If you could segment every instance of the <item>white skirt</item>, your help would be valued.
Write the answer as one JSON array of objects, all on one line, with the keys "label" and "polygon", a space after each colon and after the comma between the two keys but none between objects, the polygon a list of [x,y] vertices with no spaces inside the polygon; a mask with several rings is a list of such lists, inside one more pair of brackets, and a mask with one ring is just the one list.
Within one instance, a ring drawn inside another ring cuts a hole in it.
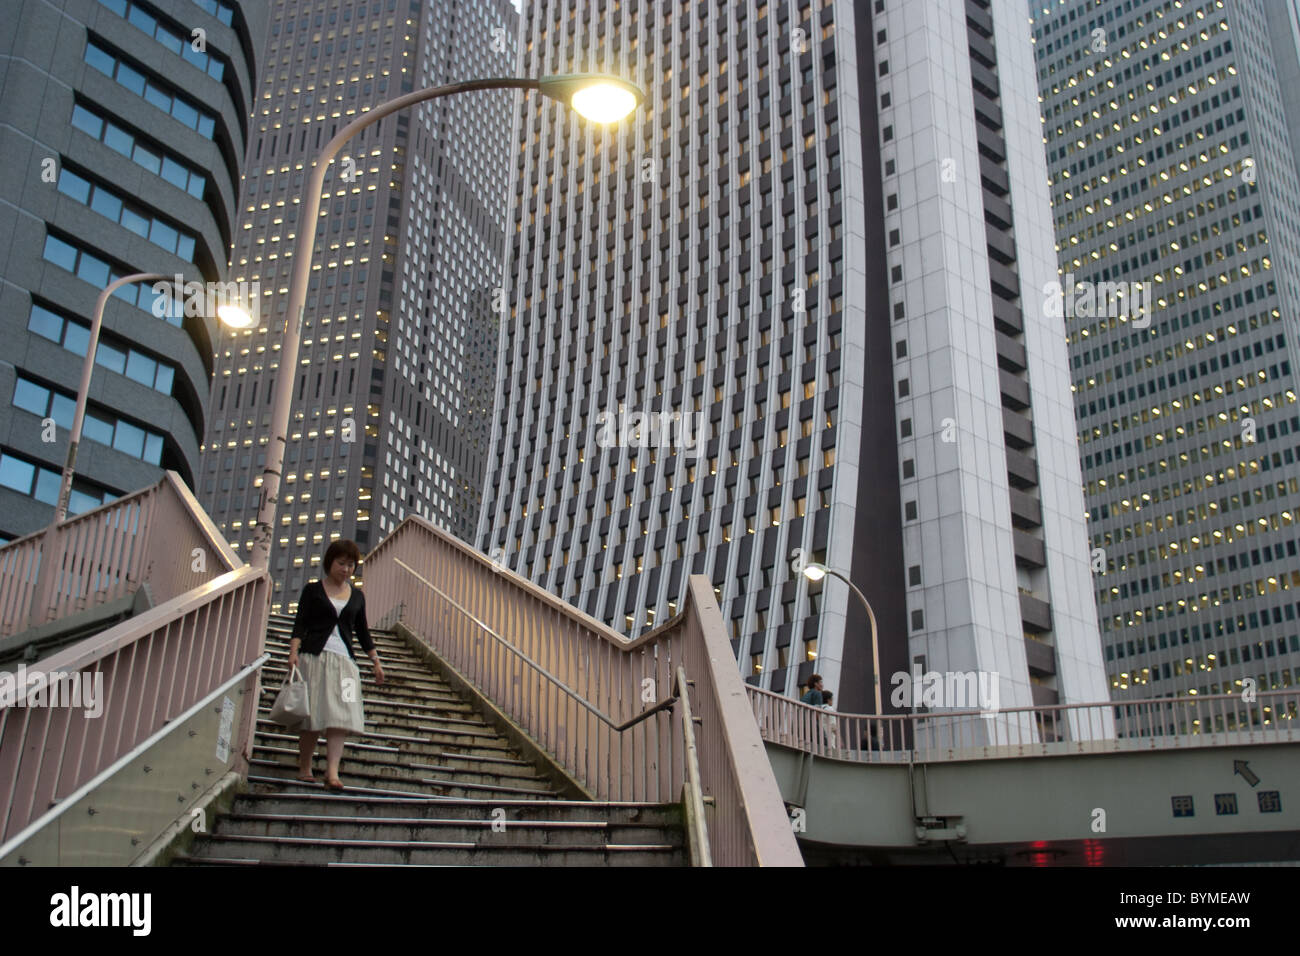
[{"label": "white skirt", "polygon": [[308,698],[311,716],[309,720],[295,728],[300,732],[322,732],[328,729],[342,729],[355,734],[364,733],[364,717],[359,669],[351,657],[329,652],[314,654],[304,652],[299,654],[299,668],[308,686]]}]

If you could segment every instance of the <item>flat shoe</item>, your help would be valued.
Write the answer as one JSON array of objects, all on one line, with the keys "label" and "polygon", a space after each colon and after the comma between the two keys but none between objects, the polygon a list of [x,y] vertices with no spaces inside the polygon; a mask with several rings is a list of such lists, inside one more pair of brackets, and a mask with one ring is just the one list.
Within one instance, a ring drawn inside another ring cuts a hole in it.
[{"label": "flat shoe", "polygon": [[327,780],[325,783],[326,788],[336,791],[341,791],[346,789],[341,781],[335,782],[331,782]]}]

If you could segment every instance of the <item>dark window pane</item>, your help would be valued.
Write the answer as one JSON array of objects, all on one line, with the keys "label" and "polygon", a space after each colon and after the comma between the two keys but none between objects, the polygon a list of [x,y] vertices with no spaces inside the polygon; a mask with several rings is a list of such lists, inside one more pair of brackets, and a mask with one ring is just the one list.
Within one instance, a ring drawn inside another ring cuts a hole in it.
[{"label": "dark window pane", "polygon": [[113,425],[89,413],[85,417],[83,423],[83,437],[87,440],[92,440],[107,446],[111,446],[113,437]]},{"label": "dark window pane", "polygon": [[140,7],[136,6],[130,9],[127,19],[131,23],[153,37],[157,24],[154,18],[146,13]]},{"label": "dark window pane", "polygon": [[152,388],[158,365],[153,360],[138,352],[132,351],[127,355],[126,368],[126,377]]},{"label": "dark window pane", "polygon": [[148,434],[146,438],[143,459],[152,464],[157,465],[161,463],[163,447],[163,440],[161,436],[156,434]]},{"label": "dark window pane", "polygon": [[101,341],[98,346],[96,354],[96,363],[118,373],[124,373],[126,358],[126,354],[121,350]]},{"label": "dark window pane", "polygon": [[50,415],[60,427],[71,429],[75,416],[75,399],[64,395],[56,394],[53,396]]},{"label": "dark window pane", "polygon": [[28,329],[56,343],[61,342],[63,331],[63,319],[46,309],[34,304],[31,309]]},{"label": "dark window pane", "polygon": [[47,235],[43,254],[45,259],[69,271],[74,271],[76,263],[77,251],[74,247],[52,236]]},{"label": "dark window pane", "polygon": [[153,387],[157,390],[169,396],[172,392],[172,388],[174,376],[174,368],[165,364],[159,363],[157,369],[157,375]]},{"label": "dark window pane", "polygon": [[179,236],[176,230],[168,225],[158,220],[153,220],[149,233],[149,238],[156,244],[169,251],[175,251]]},{"label": "dark window pane", "polygon": [[49,397],[49,390],[19,377],[15,382],[13,405],[38,416],[44,417],[48,409]]},{"label": "dark window pane", "polygon": [[177,98],[172,109],[172,115],[187,126],[193,129],[197,127],[199,113],[191,106]]},{"label": "dark window pane", "polygon": [[118,64],[117,80],[128,89],[142,97],[145,93],[145,79],[142,74],[125,64]]},{"label": "dark window pane", "polygon": [[176,254],[181,258],[192,262],[194,258],[195,241],[192,237],[184,236],[179,236],[176,248]]},{"label": "dark window pane", "polygon": [[138,458],[143,455],[145,434],[142,429],[123,421],[118,421],[113,441],[113,447],[125,453]]},{"label": "dark window pane", "polygon": [[77,104],[74,108],[71,121],[73,126],[95,138],[99,139],[103,126],[103,120]]},{"label": "dark window pane", "polygon": [[74,489],[70,493],[68,509],[70,514],[79,514],[90,510],[99,506],[100,502],[94,497],[84,492]]},{"label": "dark window pane", "polygon": [[211,139],[214,132],[214,120],[210,117],[205,115],[200,117],[197,129],[199,133],[207,138]]},{"label": "dark window pane", "polygon": [[161,157],[137,143],[134,150],[133,157],[134,161],[151,172],[155,174],[159,173],[161,168]]},{"label": "dark window pane", "polygon": [[114,66],[114,59],[104,51],[88,43],[84,57],[85,61],[91,66],[112,78]]},{"label": "dark window pane", "polygon": [[173,53],[182,53],[182,49],[191,49],[188,44],[182,45],[182,41],[168,30],[159,30],[156,38],[163,46]]},{"label": "dark window pane", "polygon": [[121,221],[124,226],[144,238],[148,238],[149,232],[149,220],[130,209],[125,209]]},{"label": "dark window pane", "polygon": [[109,122],[105,132],[104,141],[106,145],[125,156],[130,157],[133,145],[133,137],[125,131]]},{"label": "dark window pane", "polygon": [[91,185],[88,181],[79,176],[65,169],[60,172],[58,184],[58,191],[85,205],[89,200]]},{"label": "dark window pane", "polygon": [[120,220],[122,210],[122,202],[114,196],[100,188],[96,188],[90,205],[93,210],[115,222]]},{"label": "dark window pane", "polygon": [[188,180],[188,171],[180,164],[169,157],[162,157],[161,174],[164,179],[184,190]]},{"label": "dark window pane", "polygon": [[7,455],[0,456],[0,485],[11,488],[25,494],[30,493],[35,472],[34,466]]},{"label": "dark window pane", "polygon": [[143,93],[145,100],[165,112],[170,112],[172,105],[172,99],[170,95],[153,84],[151,82]]},{"label": "dark window pane", "polygon": [[63,344],[66,349],[80,355],[84,356],[89,344],[89,329],[77,323],[67,322],[65,330]]},{"label": "dark window pane", "polygon": [[110,280],[110,273],[107,264],[88,255],[82,255],[77,270],[77,275],[85,281],[100,288],[107,286]]},{"label": "dark window pane", "polygon": [[36,476],[34,495],[36,499],[44,503],[53,505],[57,503],[58,495],[61,484],[61,475],[48,469],[40,469]]},{"label": "dark window pane", "polygon": [[205,178],[196,174],[191,174],[187,190],[191,195],[202,200],[204,194],[205,184]]}]

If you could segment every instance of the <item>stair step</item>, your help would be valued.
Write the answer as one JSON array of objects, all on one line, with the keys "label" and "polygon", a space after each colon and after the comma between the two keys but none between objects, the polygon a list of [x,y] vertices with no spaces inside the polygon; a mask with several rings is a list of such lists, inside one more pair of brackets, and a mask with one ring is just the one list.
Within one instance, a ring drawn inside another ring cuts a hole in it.
[{"label": "stair step", "polygon": [[678,805],[628,802],[597,802],[557,799],[515,799],[492,801],[445,798],[344,795],[318,790],[292,793],[270,788],[239,794],[232,808],[232,812],[281,814],[301,817],[337,815],[347,817],[370,818],[404,817],[410,819],[427,818],[481,820],[493,810],[502,809],[508,821],[565,820],[587,820],[596,816],[613,824],[648,824],[661,827],[681,825],[681,809]]},{"label": "stair step", "polygon": [[[350,773],[345,766],[340,768],[340,778],[347,789],[343,792],[414,794],[426,793],[436,795],[490,799],[512,796],[519,797],[533,796],[554,798],[556,794],[553,790],[536,787],[521,787],[504,784],[493,784],[464,781],[443,776],[423,775],[404,776]],[[249,761],[251,767],[256,767],[260,777],[291,787],[323,789],[323,783],[307,783],[296,780],[296,765],[278,764],[255,756]],[[276,770],[284,771],[282,776]]]},{"label": "stair step", "polygon": [[[344,750],[340,765],[340,775],[364,775],[378,771],[388,771],[387,776],[401,778],[433,775],[442,777],[455,776],[457,780],[480,783],[497,781],[518,784],[529,782],[547,783],[532,764],[521,761],[510,763],[492,762],[476,763],[470,761],[468,766],[458,767],[452,764],[464,759],[453,756],[441,761],[432,755],[399,751],[393,748],[376,748],[365,745],[347,745]],[[293,746],[284,746],[284,740],[255,742],[254,755],[292,770],[298,767],[299,751],[295,741]],[[265,737],[259,733],[256,738]]]},{"label": "stair step", "polygon": [[334,792],[323,786],[324,734],[312,755],[317,782],[297,781],[298,734],[268,720],[270,705],[288,673],[287,657],[293,617],[274,615],[266,635],[270,659],[264,669],[247,790],[172,864],[178,866],[682,866],[688,864],[680,805],[569,800],[557,793],[550,775],[522,756],[474,702],[467,700],[402,639],[387,631],[371,630],[385,666],[386,683],[376,685],[367,662],[359,659],[366,730],[346,742],[339,770],[346,789]]},{"label": "stair step", "polygon": [[462,841],[348,840],[209,834],[187,854],[191,860],[200,861],[209,849],[218,857],[259,859],[271,862],[325,864],[336,862],[358,862],[397,865],[412,863],[517,866],[608,866],[668,866],[683,855],[683,848],[669,844],[636,844],[584,846],[506,842],[487,844]]},{"label": "stair step", "polygon": [[222,816],[214,829],[215,834],[225,836],[252,836],[324,841],[332,840],[430,843],[457,843],[465,845],[493,845],[498,843],[566,845],[570,846],[681,845],[681,832],[671,827],[646,824],[616,824],[600,819],[511,821],[500,814],[492,814],[486,803],[479,819],[432,817],[373,817],[330,814],[315,816],[262,813],[229,813]]},{"label": "stair step", "polygon": [[[503,765],[534,766],[527,761],[502,748],[450,745],[419,736],[382,733],[367,731],[360,737],[375,743],[365,743],[349,740],[345,747],[369,753],[387,753],[416,755]],[[268,720],[258,720],[257,740],[273,741],[282,746],[288,743],[297,746],[298,734]],[[324,735],[320,734],[314,754],[324,757]]]}]

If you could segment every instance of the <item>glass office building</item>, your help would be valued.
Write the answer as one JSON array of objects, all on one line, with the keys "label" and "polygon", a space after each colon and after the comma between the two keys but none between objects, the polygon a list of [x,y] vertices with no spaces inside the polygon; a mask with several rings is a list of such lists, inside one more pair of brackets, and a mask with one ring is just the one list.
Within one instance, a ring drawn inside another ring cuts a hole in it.
[{"label": "glass office building", "polygon": [[1073,1],[1030,4],[1062,285],[1123,285],[1146,304],[1139,312],[1098,293],[1091,305],[1065,313],[1105,664],[1111,693],[1118,698],[1227,693],[1285,687],[1300,679],[1300,570],[1296,525],[1300,488],[1300,413],[1297,409],[1300,189],[1297,180],[1297,18],[1294,0],[1264,3],[1257,0],[1138,0],[1101,4]]},{"label": "glass office building", "polygon": [[809,585],[793,566],[814,559],[846,574],[865,592],[877,618],[886,710],[897,672],[984,671],[998,683],[1001,707],[1105,699],[1064,338],[1038,307],[1039,290],[1056,272],[1029,28],[1021,3],[810,0],[800,3],[529,3],[521,28],[523,74],[613,71],[640,85],[648,99],[632,121],[606,130],[564,111],[520,107],[514,118],[520,150],[512,160],[504,332],[478,547],[607,624],[636,636],[678,612],[689,573],[709,576],[746,679],[788,695],[817,670],[846,712],[872,709],[872,642],[866,612],[838,580]]}]

